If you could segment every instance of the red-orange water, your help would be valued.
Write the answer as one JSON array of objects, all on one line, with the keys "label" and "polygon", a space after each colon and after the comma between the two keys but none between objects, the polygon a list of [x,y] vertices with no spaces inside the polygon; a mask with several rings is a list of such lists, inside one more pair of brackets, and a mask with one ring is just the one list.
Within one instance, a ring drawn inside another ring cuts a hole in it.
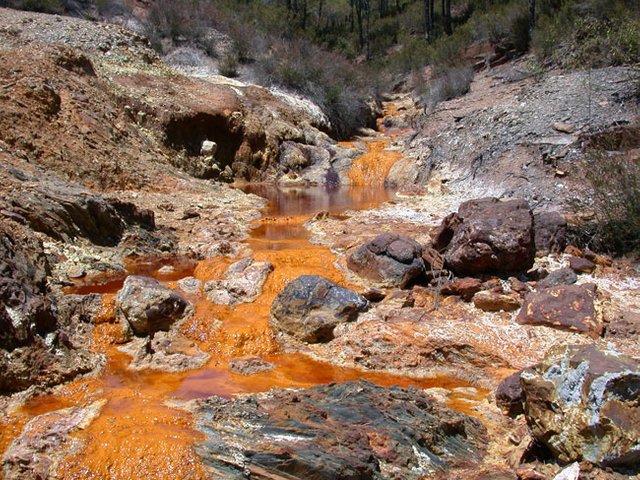
[{"label": "red-orange water", "polygon": [[[103,292],[103,307],[95,328],[94,349],[107,355],[108,365],[98,378],[80,379],[60,388],[56,394],[35,398],[9,419],[1,419],[0,454],[29,419],[46,412],[106,398],[107,403],[99,417],[85,430],[75,434],[83,443],[83,448],[60,464],[57,474],[62,479],[184,479],[200,479],[206,476],[193,447],[202,437],[194,430],[190,413],[165,405],[166,400],[187,400],[217,395],[229,397],[235,394],[265,391],[273,387],[304,387],[363,378],[381,385],[455,388],[467,384],[451,378],[416,379],[335,366],[319,362],[299,353],[283,353],[276,342],[268,323],[270,303],[286,283],[303,274],[320,274],[349,287],[342,273],[333,265],[335,258],[328,248],[312,244],[303,223],[320,210],[338,214],[350,209],[371,208],[389,199],[391,194],[382,188],[358,187],[327,189],[323,187],[280,189],[262,186],[250,186],[245,189],[270,199],[265,216],[256,226],[248,243],[256,260],[271,262],[275,268],[265,284],[262,295],[254,302],[232,307],[216,305],[194,296],[195,313],[180,330],[211,355],[211,361],[203,368],[182,373],[127,370],[130,358],[115,347],[122,333],[114,320],[113,295],[121,287],[122,279],[98,279],[93,285],[86,279],[70,290],[79,293]],[[151,275],[173,287],[175,280],[191,274],[204,281],[220,278],[232,260],[224,258],[208,259],[195,265],[184,259],[168,258],[136,259],[127,264],[128,273]],[[233,374],[226,367],[231,358],[248,355],[260,357],[276,365],[275,369],[249,376]],[[463,398],[452,397],[452,407],[462,410],[468,408]],[[157,272],[165,263],[174,266],[173,272],[162,274]]]}]

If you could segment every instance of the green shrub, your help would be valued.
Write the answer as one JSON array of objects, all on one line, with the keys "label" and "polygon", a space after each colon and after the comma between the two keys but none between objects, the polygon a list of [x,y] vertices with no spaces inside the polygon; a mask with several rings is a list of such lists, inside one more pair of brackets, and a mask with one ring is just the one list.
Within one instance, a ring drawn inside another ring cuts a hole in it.
[{"label": "green shrub", "polygon": [[0,7],[7,7],[43,13],[58,14],[64,13],[65,9],[65,6],[61,0],[5,0],[0,2]]},{"label": "green shrub", "polygon": [[621,254],[640,251],[640,158],[627,155],[610,155],[604,154],[592,155],[586,169],[586,175],[593,188],[594,196],[594,204],[597,223],[594,224],[593,236],[591,240],[592,248],[612,253]]},{"label": "green shrub", "polygon": [[467,65],[450,67],[433,79],[427,84],[427,92],[422,98],[422,103],[427,110],[432,110],[439,102],[453,99],[468,93],[473,77],[473,69]]},{"label": "green shrub", "polygon": [[228,53],[220,62],[218,68],[220,74],[227,77],[232,78],[237,77],[238,75],[239,62],[237,56],[232,53]]}]

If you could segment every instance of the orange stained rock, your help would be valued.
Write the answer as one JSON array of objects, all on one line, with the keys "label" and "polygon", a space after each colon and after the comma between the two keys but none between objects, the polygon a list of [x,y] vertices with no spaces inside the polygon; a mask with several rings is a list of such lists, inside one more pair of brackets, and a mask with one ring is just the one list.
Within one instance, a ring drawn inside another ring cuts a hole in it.
[{"label": "orange stained rock", "polygon": [[367,143],[367,153],[355,159],[348,173],[349,179],[352,185],[361,186],[383,186],[385,182],[386,178],[394,164],[402,158],[401,152],[387,150],[389,144],[389,140],[374,140]]}]

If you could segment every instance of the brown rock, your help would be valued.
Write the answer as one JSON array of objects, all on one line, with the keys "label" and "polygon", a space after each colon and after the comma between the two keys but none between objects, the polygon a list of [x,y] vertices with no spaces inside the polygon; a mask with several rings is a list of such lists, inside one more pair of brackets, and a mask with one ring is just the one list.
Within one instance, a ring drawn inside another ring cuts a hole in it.
[{"label": "brown rock", "polygon": [[489,291],[483,291],[476,293],[473,297],[473,302],[476,307],[484,311],[490,312],[505,311],[514,311],[520,308],[520,302],[512,296]]},{"label": "brown rock", "polygon": [[364,244],[347,256],[347,264],[348,268],[362,277],[372,281],[381,286],[403,288],[410,282],[425,273],[425,266],[422,257],[422,247],[415,241],[407,237],[395,234],[385,233]]},{"label": "brown rock", "polygon": [[596,338],[601,336],[603,329],[603,322],[595,313],[596,286],[592,284],[584,285],[562,285],[545,289],[538,292],[527,295],[525,302],[515,321],[523,325],[543,325],[554,328],[580,332]]},{"label": "brown rock", "polygon": [[535,245],[538,252],[562,252],[566,245],[567,223],[563,215],[558,212],[544,212],[534,216]]},{"label": "brown rock", "polygon": [[533,265],[535,250],[533,227],[533,215],[527,203],[523,200],[500,200],[496,198],[484,198],[466,202],[461,205],[457,214],[457,221],[447,216],[438,233],[434,245],[437,249],[450,237],[444,255],[448,268],[457,274],[466,275],[491,272],[508,272],[525,271]]},{"label": "brown rock", "polygon": [[558,132],[570,134],[575,132],[576,128],[574,125],[564,122],[556,122],[552,124],[552,128]]},{"label": "brown rock", "polygon": [[605,338],[633,338],[640,335],[640,313],[630,312],[624,312],[616,316],[607,326],[605,333]]},{"label": "brown rock", "polygon": [[510,285],[512,290],[520,294],[523,294],[528,292],[532,289],[527,284],[514,277],[510,277],[509,279]]},{"label": "brown rock", "polygon": [[595,270],[596,266],[593,262],[585,258],[576,257],[572,255],[569,259],[569,266],[574,272],[579,273],[591,273]]},{"label": "brown rock", "polygon": [[583,256],[583,251],[578,248],[572,245],[569,245],[565,248],[564,253],[565,253],[572,256],[581,257]]},{"label": "brown rock", "polygon": [[521,372],[517,372],[504,379],[498,386],[495,393],[496,404],[502,411],[511,416],[516,416],[524,412],[523,405],[523,401],[524,399],[520,379]]},{"label": "brown rock", "polygon": [[442,289],[441,293],[445,295],[455,295],[459,296],[469,303],[474,295],[482,289],[482,282],[478,279],[470,277],[465,278],[457,279],[445,285]]},{"label": "brown rock", "polygon": [[197,402],[195,412],[196,425],[204,437],[197,450],[210,470],[212,478],[233,478],[248,474],[253,478],[292,478],[347,480],[385,478],[380,475],[381,465],[391,470],[395,479],[412,480],[431,478],[457,478],[457,471],[471,469],[477,471],[484,455],[486,432],[480,421],[451,410],[419,389],[385,388],[362,381],[315,387],[301,390],[273,389],[268,392],[231,400],[214,397]]}]

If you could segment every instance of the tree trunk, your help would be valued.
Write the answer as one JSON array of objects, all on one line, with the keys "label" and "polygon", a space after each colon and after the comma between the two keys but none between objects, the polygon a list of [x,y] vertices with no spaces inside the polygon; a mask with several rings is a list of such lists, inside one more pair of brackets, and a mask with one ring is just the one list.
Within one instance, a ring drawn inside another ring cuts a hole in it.
[{"label": "tree trunk", "polygon": [[451,5],[451,0],[443,0],[443,4],[445,8],[444,15],[444,20],[445,32],[448,36],[452,34],[452,28]]},{"label": "tree trunk", "polygon": [[536,4],[535,0],[530,0],[529,25],[529,34],[531,38],[533,33],[533,32],[535,25],[535,14]]}]

